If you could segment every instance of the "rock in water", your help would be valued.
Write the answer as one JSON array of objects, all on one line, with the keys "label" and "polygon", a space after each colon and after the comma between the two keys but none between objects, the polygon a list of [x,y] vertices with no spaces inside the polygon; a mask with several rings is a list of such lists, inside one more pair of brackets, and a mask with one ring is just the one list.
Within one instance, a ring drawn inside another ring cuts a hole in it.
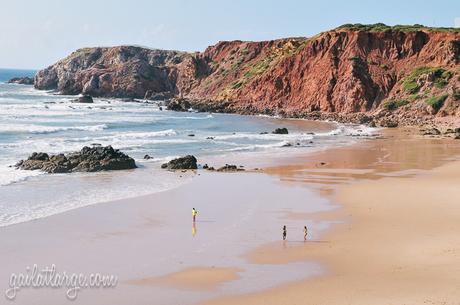
[{"label": "rock in water", "polygon": [[73,100],[73,102],[80,103],[92,103],[94,102],[92,97],[89,95],[85,95],[78,97],[78,99]]},{"label": "rock in water", "polygon": [[276,134],[288,134],[288,129],[286,128],[277,128],[271,133]]},{"label": "rock in water", "polygon": [[19,161],[15,166],[20,169],[27,170],[42,170],[48,173],[91,172],[117,170],[132,169],[137,167],[135,163],[134,159],[119,151],[114,149],[110,146],[88,147],[84,146],[81,151],[66,155],[62,154],[54,155],[49,155],[45,153],[38,153],[34,152],[28,159]]},{"label": "rock in water", "polygon": [[161,168],[164,168],[170,170],[191,169],[197,169],[197,160],[194,156],[190,155],[187,155],[187,156],[174,159],[168,162],[169,163],[162,164]]},{"label": "rock in water", "polygon": [[30,77],[16,77],[9,80],[8,83],[20,84],[27,85],[34,85],[34,79]]}]

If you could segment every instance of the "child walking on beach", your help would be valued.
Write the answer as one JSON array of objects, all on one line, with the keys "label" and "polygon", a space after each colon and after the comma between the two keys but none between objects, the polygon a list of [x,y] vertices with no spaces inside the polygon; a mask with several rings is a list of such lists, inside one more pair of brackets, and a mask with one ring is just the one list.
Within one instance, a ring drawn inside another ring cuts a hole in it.
[{"label": "child walking on beach", "polygon": [[308,240],[307,239],[308,231],[307,226],[304,226],[304,241]]},{"label": "child walking on beach", "polygon": [[287,234],[287,230],[285,224],[283,227],[283,240],[286,240]]},{"label": "child walking on beach", "polygon": [[196,216],[198,213],[196,209],[194,208],[192,208],[192,214],[193,222],[197,221],[196,220]]}]

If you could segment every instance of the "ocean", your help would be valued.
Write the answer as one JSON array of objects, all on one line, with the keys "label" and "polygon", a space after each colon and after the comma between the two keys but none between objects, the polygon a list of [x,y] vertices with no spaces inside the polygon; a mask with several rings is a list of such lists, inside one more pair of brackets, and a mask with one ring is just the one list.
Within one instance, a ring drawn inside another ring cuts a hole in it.
[{"label": "ocean", "polygon": [[[15,70],[0,70],[0,227],[48,216],[81,207],[102,202],[145,195],[173,188],[187,182],[194,175],[173,173],[160,169],[161,164],[175,157],[191,154],[195,155],[200,163],[218,160],[221,164],[238,162],[242,157],[271,156],[282,156],[292,152],[307,152],[332,146],[349,144],[357,139],[351,135],[366,135],[374,131],[364,126],[282,119],[272,117],[190,112],[183,113],[161,110],[157,104],[144,101],[128,102],[117,99],[96,98],[94,104],[83,104],[73,103],[74,96],[57,95],[53,92],[39,91],[30,86],[4,83],[11,77],[33,75],[34,71]],[[134,170],[94,173],[48,174],[36,171],[16,170],[13,165],[18,161],[27,157],[33,152],[62,153],[72,152],[93,144],[110,145],[134,158],[139,168]],[[288,127],[289,135],[279,135],[269,133],[277,127]],[[154,158],[144,160],[146,154]]]},{"label": "ocean", "polygon": [[0,67],[0,82],[6,82],[11,79],[15,77],[24,77],[29,76],[27,77],[32,77],[36,74],[36,70],[16,69],[1,69]]}]

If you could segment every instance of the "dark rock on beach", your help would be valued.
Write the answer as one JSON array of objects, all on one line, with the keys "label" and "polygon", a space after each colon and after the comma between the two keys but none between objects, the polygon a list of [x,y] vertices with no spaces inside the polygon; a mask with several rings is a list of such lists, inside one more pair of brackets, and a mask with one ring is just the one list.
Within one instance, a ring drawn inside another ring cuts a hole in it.
[{"label": "dark rock on beach", "polygon": [[276,134],[288,134],[288,129],[286,128],[277,128],[271,133]]},{"label": "dark rock on beach", "polygon": [[450,135],[451,136],[455,139],[460,139],[460,128],[456,128],[452,129],[447,129],[447,131],[443,134],[447,135]]},{"label": "dark rock on beach", "polygon": [[172,98],[167,104],[167,108],[168,110],[184,112],[188,111],[191,107],[191,104],[189,100],[180,98]]},{"label": "dark rock on beach", "polygon": [[244,169],[242,168],[240,168],[235,165],[226,164],[226,165],[217,169],[218,172],[231,172],[244,171]]},{"label": "dark rock on beach", "polygon": [[423,130],[423,135],[431,135],[436,136],[441,135],[441,131],[439,129],[432,127],[434,128],[428,128],[430,129]]},{"label": "dark rock on beach", "polygon": [[381,127],[394,128],[399,126],[397,125],[399,125],[397,120],[394,120],[390,118],[384,118],[379,121],[379,126]]},{"label": "dark rock on beach", "polygon": [[78,103],[92,103],[94,102],[92,97],[89,95],[84,95],[77,98],[78,99],[73,100],[73,102]]},{"label": "dark rock on beach", "polygon": [[171,92],[154,92],[151,90],[147,90],[144,96],[144,99],[148,100],[157,101],[161,101],[169,99],[171,99],[173,96]]},{"label": "dark rock on beach", "polygon": [[30,77],[16,77],[9,80],[8,83],[13,84],[33,85],[34,85],[34,79]]},{"label": "dark rock on beach", "polygon": [[186,155],[188,156],[177,158],[172,160],[167,163],[162,164],[161,167],[162,168],[170,170],[194,169],[197,169],[197,160],[194,156],[190,155]]},{"label": "dark rock on beach", "polygon": [[89,147],[85,146],[78,152],[72,153],[65,155],[64,154],[50,155],[40,152],[41,153],[34,152],[28,159],[19,161],[15,166],[20,169],[27,170],[41,170],[50,173],[90,172],[117,170],[132,169],[137,167],[134,160],[127,155],[109,146],[104,147],[100,146],[96,147]]}]

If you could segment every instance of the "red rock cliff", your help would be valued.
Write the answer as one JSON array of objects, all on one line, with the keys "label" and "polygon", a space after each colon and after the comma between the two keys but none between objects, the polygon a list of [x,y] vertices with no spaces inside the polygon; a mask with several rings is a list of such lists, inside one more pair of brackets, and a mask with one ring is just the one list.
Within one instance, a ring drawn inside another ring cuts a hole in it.
[{"label": "red rock cliff", "polygon": [[270,113],[281,113],[293,115],[315,111],[344,113],[385,111],[408,112],[419,114],[459,115],[460,83],[459,57],[460,51],[460,31],[456,29],[434,29],[421,26],[393,27],[378,24],[373,26],[346,25],[310,38],[291,38],[260,42],[244,42],[240,41],[222,42],[208,48],[202,53],[188,53],[127,47],[83,49],[37,74],[35,84],[38,89],[56,88],[62,92],[74,94],[82,92],[98,96],[118,96],[143,97],[171,95],[182,96],[208,104],[212,108],[227,111]]}]

